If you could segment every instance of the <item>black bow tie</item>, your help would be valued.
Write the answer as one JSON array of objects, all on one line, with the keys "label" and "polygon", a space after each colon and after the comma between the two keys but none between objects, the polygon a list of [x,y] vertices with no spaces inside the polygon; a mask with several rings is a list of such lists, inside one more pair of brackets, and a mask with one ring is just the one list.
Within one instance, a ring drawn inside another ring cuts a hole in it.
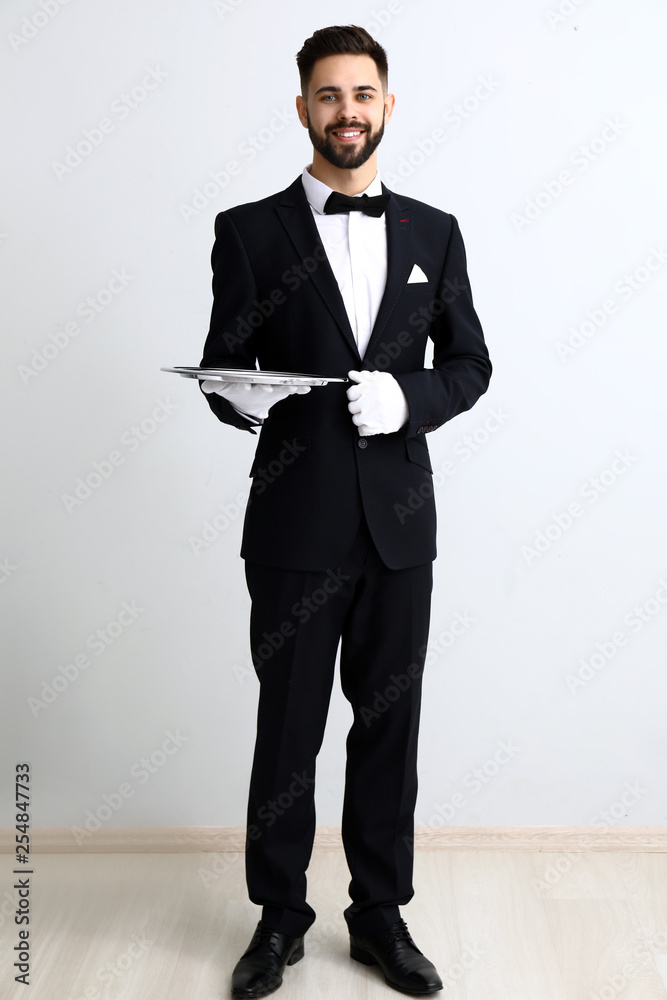
[{"label": "black bow tie", "polygon": [[348,213],[352,210],[357,210],[374,217],[378,218],[383,215],[390,196],[386,194],[370,197],[366,194],[359,196],[351,197],[335,191],[328,198],[324,207],[324,214]]}]

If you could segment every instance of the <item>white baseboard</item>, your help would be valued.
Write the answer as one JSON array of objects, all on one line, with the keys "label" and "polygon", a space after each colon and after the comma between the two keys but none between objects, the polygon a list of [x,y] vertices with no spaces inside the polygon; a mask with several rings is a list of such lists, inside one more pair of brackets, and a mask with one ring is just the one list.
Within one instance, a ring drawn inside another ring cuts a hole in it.
[{"label": "white baseboard", "polygon": [[[415,827],[415,850],[500,851],[548,852],[548,853],[611,851],[661,853],[667,852],[667,827],[600,827],[536,826],[500,827],[496,826]],[[245,840],[245,827],[118,827],[103,825],[93,832],[82,828],[57,827],[31,828],[31,853],[158,853],[243,852]],[[318,827],[315,839],[315,850],[343,850],[339,827]],[[0,828],[0,853],[13,853],[15,841],[13,828]]]}]

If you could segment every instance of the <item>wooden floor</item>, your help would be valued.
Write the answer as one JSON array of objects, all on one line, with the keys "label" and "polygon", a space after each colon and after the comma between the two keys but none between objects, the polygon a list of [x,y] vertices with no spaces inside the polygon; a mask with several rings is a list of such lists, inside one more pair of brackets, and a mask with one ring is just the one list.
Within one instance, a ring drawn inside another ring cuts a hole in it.
[{"label": "wooden floor", "polygon": [[[667,1000],[667,854],[613,853],[568,854],[422,851],[415,856],[415,898],[402,912],[419,947],[434,961],[446,986],[440,997],[463,1000]],[[13,947],[18,941],[11,908],[12,890],[3,899],[0,933],[0,997],[4,1000],[213,1000],[230,996],[228,977],[252,935],[260,910],[247,900],[242,854],[139,854],[39,855],[34,858],[31,904],[31,986],[14,984]],[[305,939],[306,958],[288,970],[278,994],[282,1000],[340,998],[363,1000],[400,995],[386,986],[377,969],[351,961],[342,910],[347,904],[348,871],[341,851],[315,852],[308,874],[309,900],[319,916]]]}]

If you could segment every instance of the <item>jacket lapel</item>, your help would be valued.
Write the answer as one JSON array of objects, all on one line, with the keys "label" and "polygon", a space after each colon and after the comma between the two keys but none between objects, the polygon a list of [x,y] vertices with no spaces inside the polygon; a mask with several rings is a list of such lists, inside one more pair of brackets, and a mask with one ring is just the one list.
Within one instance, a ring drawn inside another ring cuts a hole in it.
[{"label": "jacket lapel", "polygon": [[409,210],[405,207],[399,196],[390,191],[382,184],[383,193],[391,194],[385,214],[387,231],[387,277],[385,290],[364,357],[371,357],[371,352],[379,341],[396,304],[404,290],[408,277],[412,239],[412,229]]},{"label": "jacket lapel", "polygon": [[358,358],[359,352],[340,291],[319,235],[300,177],[285,190],[280,203],[277,207],[277,212],[299,256],[301,262],[314,261],[316,265],[308,274],[311,281],[326,305],[345,339]]},{"label": "jacket lapel", "polygon": [[[359,352],[338,285],[329,263],[307,200],[301,179],[299,176],[283,193],[277,212],[302,262],[311,259],[318,265],[309,273],[309,277],[335,321],[345,339],[358,358]],[[387,243],[387,279],[384,293],[365,355],[369,358],[371,351],[379,341],[396,304],[407,282],[412,240],[410,213],[399,196],[390,191],[382,184],[383,193],[391,194],[386,211]]]}]

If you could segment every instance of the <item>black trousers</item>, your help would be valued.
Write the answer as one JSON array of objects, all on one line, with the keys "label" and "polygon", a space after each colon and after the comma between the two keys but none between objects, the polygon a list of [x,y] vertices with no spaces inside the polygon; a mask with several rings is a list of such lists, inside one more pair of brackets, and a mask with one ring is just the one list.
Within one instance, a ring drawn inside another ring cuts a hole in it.
[{"label": "black trousers", "polygon": [[246,578],[252,602],[250,630],[253,660],[260,683],[256,741],[249,792],[246,847],[246,875],[250,900],[262,906],[262,918],[270,927],[295,937],[305,933],[316,917],[306,898],[306,871],[311,857],[315,828],[314,794],[316,758],[322,743],[332,688],[337,647],[341,641],[341,687],[353,710],[353,724],[348,734],[342,836],[351,879],[349,890],[352,903],[343,913],[352,934],[372,933],[400,919],[398,907],[412,898],[414,812],[417,790],[417,751],[422,675],[429,625],[432,578],[432,563],[401,570],[389,570],[381,561],[363,520],[353,546],[343,563],[324,572],[291,571],[246,562]]}]

